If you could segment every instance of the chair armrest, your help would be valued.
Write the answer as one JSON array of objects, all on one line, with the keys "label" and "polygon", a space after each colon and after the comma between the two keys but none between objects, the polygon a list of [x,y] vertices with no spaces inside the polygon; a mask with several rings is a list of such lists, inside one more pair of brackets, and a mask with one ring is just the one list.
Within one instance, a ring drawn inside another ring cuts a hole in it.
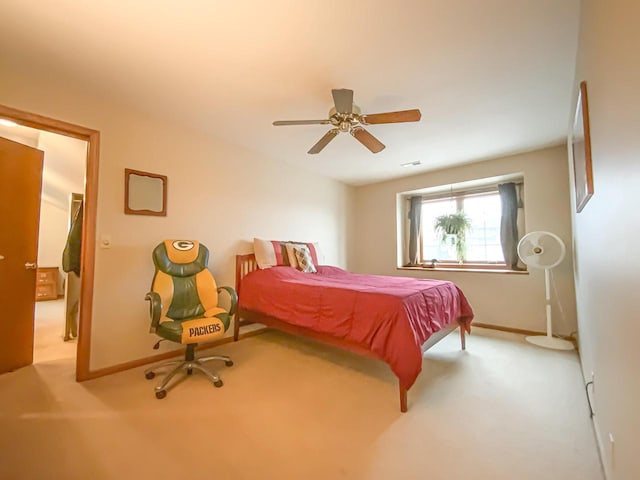
[{"label": "chair armrest", "polygon": [[150,302],[150,312],[151,322],[150,333],[155,333],[160,320],[162,309],[162,301],[160,295],[156,292],[148,292],[144,299]]},{"label": "chair armrest", "polygon": [[232,316],[235,314],[238,300],[238,297],[236,292],[233,288],[226,286],[222,286],[217,288],[217,292],[220,293],[222,289],[223,290],[224,290],[229,294],[231,303],[229,311],[229,315]]}]

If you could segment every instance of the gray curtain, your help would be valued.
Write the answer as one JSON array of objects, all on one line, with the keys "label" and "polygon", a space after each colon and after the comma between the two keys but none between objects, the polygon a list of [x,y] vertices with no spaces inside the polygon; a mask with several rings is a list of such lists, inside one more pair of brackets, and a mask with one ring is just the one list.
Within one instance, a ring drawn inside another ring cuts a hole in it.
[{"label": "gray curtain", "polygon": [[498,188],[501,201],[501,217],[500,236],[503,253],[506,265],[513,270],[518,270],[518,257],[517,253],[518,233],[517,225],[518,207],[518,197],[515,183],[498,184]]},{"label": "gray curtain", "polygon": [[410,231],[409,238],[409,265],[417,265],[419,262],[419,241],[421,225],[421,217],[422,197],[418,196],[410,197],[409,222]]}]

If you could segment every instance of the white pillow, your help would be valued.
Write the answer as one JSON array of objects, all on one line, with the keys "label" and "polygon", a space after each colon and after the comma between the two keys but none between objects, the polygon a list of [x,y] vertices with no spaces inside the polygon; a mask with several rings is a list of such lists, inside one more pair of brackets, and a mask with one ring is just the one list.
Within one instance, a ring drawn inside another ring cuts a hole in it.
[{"label": "white pillow", "polygon": [[254,238],[253,245],[254,243],[254,252],[257,264],[260,269],[264,269],[279,265],[285,265],[284,248],[284,242]]}]

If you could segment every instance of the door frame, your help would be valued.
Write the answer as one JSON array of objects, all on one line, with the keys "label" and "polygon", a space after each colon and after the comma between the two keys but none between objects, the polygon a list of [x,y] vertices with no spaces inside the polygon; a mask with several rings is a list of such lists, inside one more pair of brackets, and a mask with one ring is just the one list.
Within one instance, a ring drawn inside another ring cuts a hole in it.
[{"label": "door frame", "polygon": [[100,132],[92,129],[5,106],[0,103],[0,117],[15,121],[21,125],[71,137],[86,141],[88,144],[85,174],[85,182],[81,261],[81,284],[77,349],[76,360],[76,381],[82,381],[92,378],[90,368],[91,331],[92,317],[95,258],[99,160]]}]

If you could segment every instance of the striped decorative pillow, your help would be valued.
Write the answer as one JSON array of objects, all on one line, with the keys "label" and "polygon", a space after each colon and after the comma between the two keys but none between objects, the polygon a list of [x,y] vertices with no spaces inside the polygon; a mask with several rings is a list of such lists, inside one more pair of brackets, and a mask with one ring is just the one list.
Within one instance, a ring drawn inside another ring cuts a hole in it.
[{"label": "striped decorative pillow", "polygon": [[280,241],[257,239],[259,238],[254,238],[254,252],[257,264],[260,269],[265,269],[275,266],[290,265],[287,253],[285,246],[285,242]]},{"label": "striped decorative pillow", "polygon": [[253,242],[256,261],[260,269],[264,269],[276,266],[292,266],[297,268],[298,264],[292,247],[295,245],[303,245],[308,247],[314,264],[317,265],[324,260],[320,249],[318,243],[309,243],[294,241],[285,241],[267,240],[254,238]]},{"label": "striped decorative pillow", "polygon": [[316,273],[317,271],[311,255],[311,251],[307,245],[294,245],[293,248],[298,265],[297,268],[301,271],[305,273]]},{"label": "striped decorative pillow", "polygon": [[318,265],[325,260],[324,259],[318,243],[290,241],[285,244],[286,252],[287,250],[288,260],[293,267],[298,268],[298,262],[294,250],[294,246],[306,246],[309,251],[314,265]]}]

